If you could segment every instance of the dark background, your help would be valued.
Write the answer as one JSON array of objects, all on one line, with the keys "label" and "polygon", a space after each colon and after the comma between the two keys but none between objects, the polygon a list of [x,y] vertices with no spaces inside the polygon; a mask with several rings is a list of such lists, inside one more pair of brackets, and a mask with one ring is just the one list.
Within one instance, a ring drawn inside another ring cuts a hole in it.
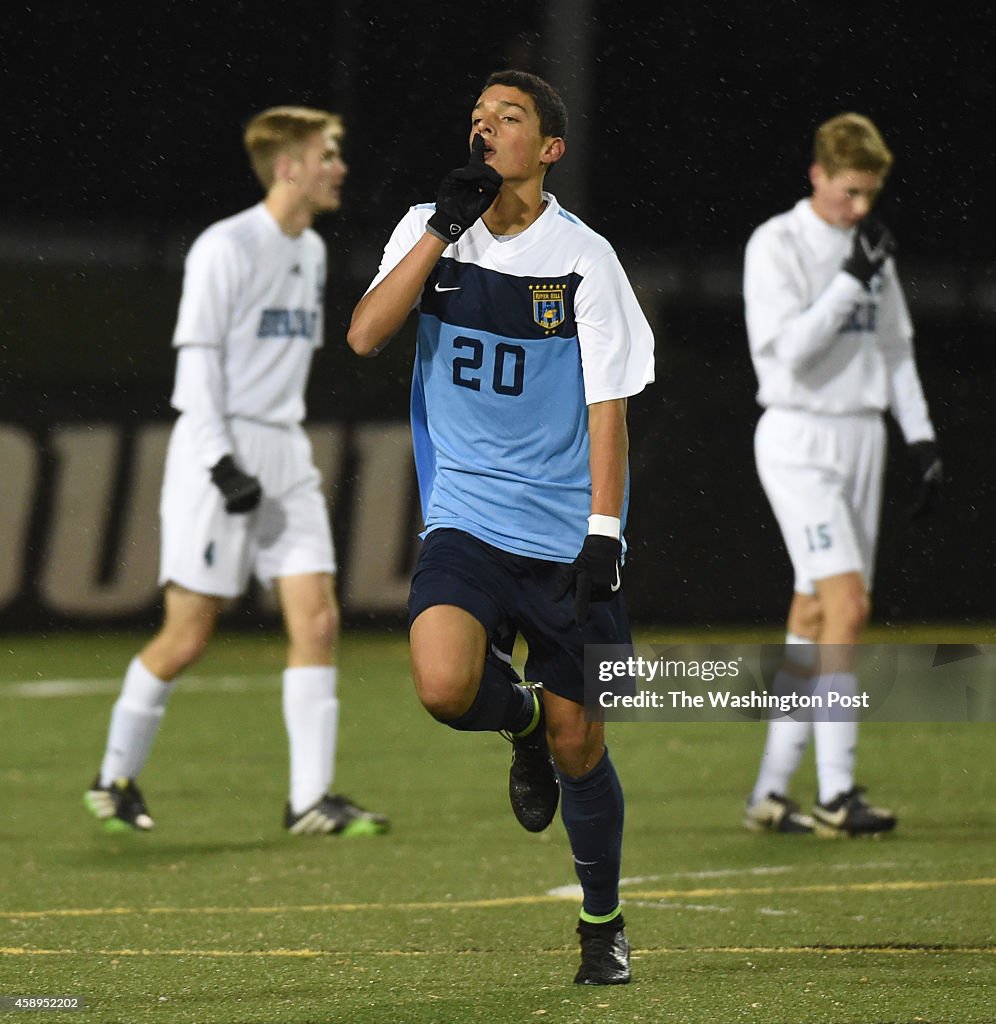
[{"label": "dark background", "polygon": [[401,339],[377,361],[357,361],[341,341],[350,310],[368,282],[390,230],[411,203],[432,199],[441,174],[464,159],[468,113],[488,72],[511,65],[541,73],[566,95],[572,110],[568,157],[548,183],[564,204],[615,244],[656,326],[659,382],[632,403],[633,486],[628,587],[636,619],[651,622],[778,622],[792,587],[786,556],[753,470],[754,383],[743,326],[738,282],[743,245],[753,227],[805,195],[813,129],[846,108],[866,113],[878,123],[897,160],[879,210],[900,239],[899,265],[918,330],[918,363],[945,452],[948,480],[944,504],[928,524],[907,530],[902,516],[907,494],[901,439],[893,436],[875,614],[884,621],[992,620],[995,496],[988,448],[996,426],[992,402],[996,316],[992,121],[994,17],[986,5],[803,3],[648,4],[590,0],[574,3],[309,3],[162,3],[145,6],[47,4],[8,10],[3,16],[4,188],[0,197],[0,300],[4,309],[0,387],[6,417],[42,432],[49,423],[106,417],[167,418],[173,361],[170,346],[183,254],[199,230],[260,198],[241,147],[241,128],[252,114],[272,104],[301,103],[342,111],[347,121],[345,155],[351,169],[343,212],[316,225],[329,243],[332,278],[326,348],[316,365],[309,395],[313,417],[404,419],[411,348]]},{"label": "dark background", "polygon": [[177,1],[108,7],[50,3],[5,13],[6,216],[127,220],[163,232],[178,220],[204,222],[258,197],[241,150],[239,128],[256,110],[289,100],[343,111],[348,121],[353,200],[339,230],[372,230],[377,244],[405,205],[431,197],[442,172],[462,157],[468,112],[488,72],[511,64],[541,73],[566,92],[579,70],[575,59],[550,59],[579,29],[553,12],[586,11],[590,109],[576,114],[591,135],[584,175],[591,193],[586,218],[621,244],[678,247],[740,245],[753,226],[803,190],[813,127],[844,108],[864,111],[878,123],[898,158],[887,201],[907,252],[944,253],[952,262],[991,257],[993,213],[991,119],[994,103],[992,60],[994,18],[987,4],[912,6],[890,0],[873,4],[809,3],[640,4],[606,0],[553,4],[511,0],[501,3],[212,3]]}]

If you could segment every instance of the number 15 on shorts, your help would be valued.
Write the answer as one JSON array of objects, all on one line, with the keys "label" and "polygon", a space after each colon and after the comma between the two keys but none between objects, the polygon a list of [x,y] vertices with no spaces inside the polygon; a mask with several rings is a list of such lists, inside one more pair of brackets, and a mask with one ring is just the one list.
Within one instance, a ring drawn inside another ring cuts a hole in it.
[{"label": "number 15 on shorts", "polygon": [[804,528],[806,536],[808,548],[809,552],[814,552],[828,549],[832,547],[833,541],[830,529],[830,524],[825,522],[812,525],[808,525]]}]

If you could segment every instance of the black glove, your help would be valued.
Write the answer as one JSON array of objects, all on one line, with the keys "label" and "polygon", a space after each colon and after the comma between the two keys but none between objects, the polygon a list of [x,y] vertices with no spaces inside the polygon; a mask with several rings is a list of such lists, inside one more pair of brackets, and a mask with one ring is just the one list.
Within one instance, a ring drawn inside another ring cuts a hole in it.
[{"label": "black glove", "polygon": [[860,223],[855,230],[851,253],[841,266],[843,270],[855,278],[868,290],[873,276],[879,271],[886,260],[896,252],[896,240],[890,231],[880,222],[867,216]]},{"label": "black glove", "polygon": [[587,621],[591,602],[608,601],[621,587],[620,562],[622,548],[621,541],[615,538],[596,534],[588,534],[585,539],[581,550],[573,562],[563,568],[557,579],[553,600],[560,601],[573,590],[575,620],[580,626]]},{"label": "black glove", "polygon": [[235,514],[250,512],[259,505],[262,495],[261,485],[256,478],[239,469],[230,455],[224,455],[210,471],[212,481],[222,493],[225,499],[226,512]]},{"label": "black glove", "polygon": [[929,513],[936,503],[944,477],[942,461],[939,448],[935,441],[920,441],[910,445],[908,449],[910,472],[910,480],[914,493],[914,499],[909,510],[909,520],[918,519]]},{"label": "black glove", "polygon": [[450,171],[441,182],[436,203],[436,210],[428,221],[427,228],[433,235],[448,243],[454,243],[490,208],[499,192],[503,179],[499,173],[484,162],[485,139],[479,134],[473,138],[470,157],[467,166]]}]

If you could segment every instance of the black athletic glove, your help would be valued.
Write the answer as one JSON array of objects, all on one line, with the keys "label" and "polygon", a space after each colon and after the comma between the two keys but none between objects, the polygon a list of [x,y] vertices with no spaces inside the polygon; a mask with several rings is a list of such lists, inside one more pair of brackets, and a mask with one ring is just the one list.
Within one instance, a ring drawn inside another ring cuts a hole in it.
[{"label": "black athletic glove", "polygon": [[585,539],[581,550],[573,563],[564,567],[558,577],[553,596],[554,601],[560,601],[573,590],[575,620],[580,626],[588,620],[591,603],[608,601],[621,587],[620,562],[622,548],[621,541],[612,537],[594,534],[588,534]]},{"label": "black athletic glove", "polygon": [[262,495],[261,485],[257,479],[239,469],[230,455],[224,455],[210,471],[212,481],[222,493],[225,499],[226,512],[235,514],[250,512],[259,505]]},{"label": "black athletic glove", "polygon": [[919,519],[929,513],[937,501],[944,478],[942,461],[939,448],[935,441],[919,441],[908,446],[910,480],[915,496],[909,510],[909,520]]},{"label": "black athletic glove", "polygon": [[479,134],[473,138],[470,157],[467,166],[450,171],[441,182],[436,203],[436,210],[428,221],[427,228],[433,235],[447,243],[454,243],[490,208],[499,192],[503,179],[500,174],[484,162],[485,139]]},{"label": "black athletic glove", "polygon": [[896,252],[896,240],[890,231],[880,222],[870,217],[865,217],[855,230],[851,253],[843,264],[842,269],[855,278],[868,290],[873,276],[879,271],[886,260]]}]

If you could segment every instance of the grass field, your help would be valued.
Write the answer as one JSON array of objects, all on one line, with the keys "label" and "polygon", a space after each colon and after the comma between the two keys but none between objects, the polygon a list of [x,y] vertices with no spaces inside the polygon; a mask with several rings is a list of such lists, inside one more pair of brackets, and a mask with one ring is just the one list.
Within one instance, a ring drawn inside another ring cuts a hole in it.
[{"label": "grass field", "polygon": [[[877,842],[751,836],[739,828],[741,806],[754,774],[764,731],[760,724],[620,724],[610,727],[610,745],[628,795],[623,891],[635,980],[621,989],[575,987],[577,896],[565,834],[559,822],[538,837],[518,829],[506,803],[507,744],[498,737],[456,734],[433,723],[414,701],[402,635],[348,636],[342,656],[342,721],[336,788],[393,818],[391,835],[346,840],[286,837],[280,825],[286,782],[286,754],[279,695],[282,643],[273,637],[224,636],[175,694],[142,784],[158,826],[150,835],[108,835],[85,813],[81,797],[99,762],[120,674],[142,637],[89,634],[0,638],[0,781],[0,996],[77,994],[88,1004],[80,1017],[52,1012],[40,1019],[215,1024],[545,1022],[719,1024],[992,1024],[996,1019],[996,818],[993,723],[863,725],[858,778],[901,816],[896,836]],[[807,802],[815,783],[808,761],[794,795]],[[991,642],[991,635],[946,632],[935,640]]]}]

